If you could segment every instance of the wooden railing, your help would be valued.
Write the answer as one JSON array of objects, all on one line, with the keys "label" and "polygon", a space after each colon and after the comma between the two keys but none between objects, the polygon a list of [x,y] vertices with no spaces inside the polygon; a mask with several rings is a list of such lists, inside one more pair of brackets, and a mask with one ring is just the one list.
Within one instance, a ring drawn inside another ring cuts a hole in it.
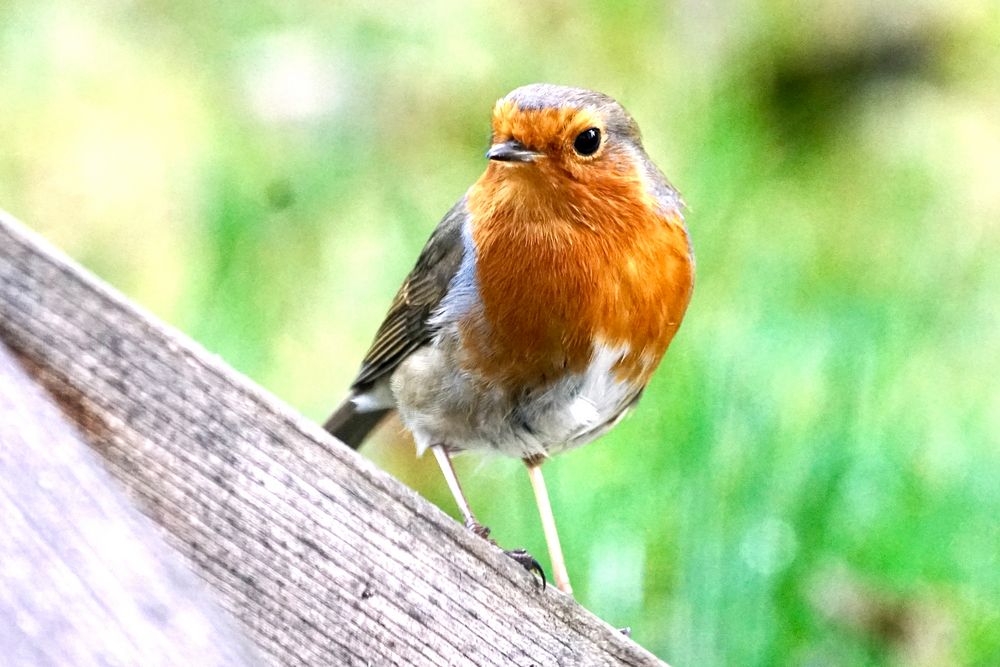
[{"label": "wooden railing", "polygon": [[0,214],[0,619],[0,653],[28,664],[120,664],[487,665],[662,665],[655,657],[551,587],[542,592],[531,575],[417,495],[184,336],[142,311],[8,216]]}]

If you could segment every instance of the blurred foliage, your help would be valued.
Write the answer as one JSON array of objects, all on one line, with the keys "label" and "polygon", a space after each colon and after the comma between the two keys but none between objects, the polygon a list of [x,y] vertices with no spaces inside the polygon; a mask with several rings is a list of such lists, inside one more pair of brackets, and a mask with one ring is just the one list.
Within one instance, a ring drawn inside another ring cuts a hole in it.
[{"label": "blurred foliage", "polygon": [[[559,458],[545,467],[580,601],[675,665],[995,664],[1000,649],[1000,126],[1000,10],[995,2],[726,0],[628,4],[545,0],[517,8],[496,2],[366,3],[113,0],[6,0],[0,8],[0,203],[126,293],[318,421],[341,398],[388,303],[436,221],[482,171],[493,100],[519,84],[548,81],[596,88],[621,99],[642,125],[648,150],[686,196],[699,278],[689,315],[638,411],[602,441]],[[546,553],[528,484],[519,462],[466,457],[461,467],[474,506],[504,545]],[[417,462],[397,422],[364,451],[450,512],[454,508],[428,456]]]}]

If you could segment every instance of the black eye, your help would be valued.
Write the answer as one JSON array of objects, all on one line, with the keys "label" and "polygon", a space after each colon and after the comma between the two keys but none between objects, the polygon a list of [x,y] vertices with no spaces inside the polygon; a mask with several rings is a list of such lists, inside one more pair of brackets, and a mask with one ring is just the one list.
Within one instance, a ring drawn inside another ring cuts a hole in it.
[{"label": "black eye", "polygon": [[600,146],[601,136],[601,131],[597,128],[589,128],[578,135],[574,141],[574,148],[576,152],[582,156],[588,156],[594,154]]}]

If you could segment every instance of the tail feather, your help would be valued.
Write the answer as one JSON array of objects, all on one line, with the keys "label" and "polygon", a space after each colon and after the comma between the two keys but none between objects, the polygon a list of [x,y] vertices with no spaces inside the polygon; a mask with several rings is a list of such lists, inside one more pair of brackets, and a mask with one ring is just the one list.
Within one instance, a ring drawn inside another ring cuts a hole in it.
[{"label": "tail feather", "polygon": [[351,395],[342,402],[324,424],[324,429],[353,449],[358,449],[370,432],[391,412],[391,408],[385,408],[363,411],[358,410]]}]

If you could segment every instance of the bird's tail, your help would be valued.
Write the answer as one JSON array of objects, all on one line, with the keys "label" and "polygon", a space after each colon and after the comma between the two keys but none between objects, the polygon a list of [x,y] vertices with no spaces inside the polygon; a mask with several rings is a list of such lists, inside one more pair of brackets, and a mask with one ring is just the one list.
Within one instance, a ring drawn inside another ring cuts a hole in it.
[{"label": "bird's tail", "polygon": [[342,402],[324,424],[324,429],[353,449],[358,449],[370,432],[391,412],[391,408],[381,408],[363,411],[359,410],[354,401],[354,397],[352,393]]}]

